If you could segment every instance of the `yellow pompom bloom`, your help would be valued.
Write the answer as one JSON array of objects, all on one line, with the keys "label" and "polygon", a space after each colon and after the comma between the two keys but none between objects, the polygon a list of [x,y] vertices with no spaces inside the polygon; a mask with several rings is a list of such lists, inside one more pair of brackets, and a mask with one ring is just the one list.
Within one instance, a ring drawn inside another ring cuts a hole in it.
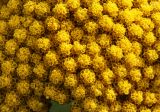
[{"label": "yellow pompom bloom", "polygon": [[18,61],[23,62],[28,62],[31,55],[29,48],[25,47],[23,47],[19,49],[16,54]]},{"label": "yellow pompom bloom", "polygon": [[157,50],[151,49],[149,49],[144,52],[144,57],[147,59],[148,63],[151,63],[156,61],[159,57],[156,51]]},{"label": "yellow pompom bloom", "polygon": [[[26,39],[26,41],[24,41],[27,47],[28,47],[33,50],[34,49],[36,49],[36,44],[37,38],[34,36],[29,35]],[[38,35],[38,37],[39,37],[39,36]]]},{"label": "yellow pompom bloom", "polygon": [[60,30],[60,32],[59,30],[55,37],[56,42],[59,43],[65,42],[69,43],[70,41],[70,36],[68,32],[64,30]]},{"label": "yellow pompom bloom", "polygon": [[1,20],[0,21],[0,34],[7,34],[7,28],[8,30],[7,23],[5,21]]},{"label": "yellow pompom bloom", "polygon": [[14,29],[21,27],[20,26],[20,17],[17,15],[12,15],[9,20],[8,23],[9,28]]},{"label": "yellow pompom bloom", "polygon": [[103,4],[103,12],[108,14],[112,17],[116,17],[118,14],[119,9],[116,3],[112,2],[113,1],[108,1],[108,2]]},{"label": "yellow pompom bloom", "polygon": [[101,51],[101,49],[99,45],[95,42],[91,42],[87,44],[87,53],[91,55],[95,55],[100,53]]},{"label": "yellow pompom bloom", "polygon": [[122,108],[121,103],[118,101],[114,101],[110,107],[110,111],[115,112],[120,112]]},{"label": "yellow pompom bloom", "polygon": [[123,24],[121,24],[117,23],[113,25],[113,27],[112,32],[113,36],[117,37],[121,37],[120,38],[124,36],[126,31],[126,30]]},{"label": "yellow pompom bloom", "polygon": [[5,104],[1,104],[0,107],[0,111],[3,112],[14,112],[12,107],[9,107],[9,106]]},{"label": "yellow pompom bloom", "polygon": [[129,78],[133,81],[138,82],[140,81],[142,77],[141,70],[137,68],[132,68],[129,72],[129,74],[131,78]]},{"label": "yellow pompom bloom", "polygon": [[117,40],[117,44],[116,42],[117,46],[119,46],[123,51],[123,53],[127,54],[127,53],[131,52],[132,44],[128,38],[126,37],[123,38],[118,41]]},{"label": "yellow pompom bloom", "polygon": [[15,91],[11,91],[7,93],[6,94],[4,103],[8,106],[13,107],[18,106],[20,103],[19,97],[16,93]]},{"label": "yellow pompom bloom", "polygon": [[123,9],[130,9],[133,5],[132,1],[133,3],[133,0],[117,0],[118,6]]},{"label": "yellow pompom bloom", "polygon": [[113,68],[112,68],[115,75],[119,77],[117,78],[121,78],[119,79],[126,77],[127,75],[127,69],[124,65],[118,64],[114,66],[113,64]]},{"label": "yellow pompom bloom", "polygon": [[45,64],[40,63],[38,65],[37,63],[33,69],[33,73],[35,74],[36,78],[41,79],[45,79],[44,74],[45,76],[46,71],[44,65]]},{"label": "yellow pompom bloom", "polygon": [[70,74],[66,74],[64,80],[64,84],[65,88],[71,89],[76,87],[78,83],[78,81],[76,75],[77,74],[72,74],[68,73]]},{"label": "yellow pompom bloom", "polygon": [[142,52],[142,44],[138,43],[140,42],[134,41],[133,40],[131,50],[135,55],[139,56]]},{"label": "yellow pompom bloom", "polygon": [[97,109],[98,107],[97,112],[109,112],[109,109],[107,105],[105,104],[100,104],[102,105],[98,105]]},{"label": "yellow pompom bloom", "polygon": [[93,58],[92,65],[94,70],[97,71],[101,71],[105,69],[106,65],[106,61],[102,55],[97,55]]},{"label": "yellow pompom bloom", "polygon": [[23,13],[27,15],[31,15],[34,11],[36,6],[36,2],[34,1],[29,0],[29,1],[26,2],[23,6]]},{"label": "yellow pompom bloom", "polygon": [[35,7],[35,13],[39,16],[43,16],[41,17],[46,16],[48,16],[46,15],[50,13],[50,7],[47,2],[39,2]]},{"label": "yellow pompom bloom", "polygon": [[85,68],[89,66],[90,64],[91,66],[91,60],[90,56],[89,56],[86,54],[80,54],[78,57],[77,61],[79,66],[82,68]]},{"label": "yellow pompom bloom", "polygon": [[112,84],[113,81],[115,77],[115,74],[112,72],[113,71],[108,68],[107,68],[102,72],[101,72],[100,76],[102,80],[102,82],[106,85]]},{"label": "yellow pompom bloom", "polygon": [[30,24],[29,30],[32,36],[33,35],[40,35],[44,33],[44,27],[40,21],[35,20],[31,25]]},{"label": "yellow pompom bloom", "polygon": [[52,86],[49,85],[45,86],[45,88],[43,94],[46,98],[46,99],[50,99],[55,100],[55,98],[59,91],[56,87],[55,89],[55,86]]},{"label": "yellow pompom bloom", "polygon": [[56,101],[60,104],[64,104],[68,101],[68,97],[67,93],[64,92],[66,91],[61,91],[57,92],[56,90],[57,94],[55,97],[56,98],[51,100]]},{"label": "yellow pompom bloom", "polygon": [[107,55],[112,59],[115,61],[117,61],[121,60],[122,56],[123,58],[123,53],[121,48],[115,45],[111,45],[111,47],[107,48],[106,51],[107,51],[106,54]]},{"label": "yellow pompom bloom", "polygon": [[142,15],[140,11],[136,9],[130,9],[132,10],[126,9],[119,12],[119,14],[118,18],[119,18],[121,22],[128,26],[130,25],[140,17],[142,16],[140,15]]},{"label": "yellow pompom bloom", "polygon": [[53,69],[49,77],[49,81],[54,84],[57,85],[61,85],[59,84],[63,83],[64,79],[64,75],[62,71],[60,69],[56,68],[54,69]]},{"label": "yellow pompom bloom", "polygon": [[98,37],[96,41],[100,46],[101,48],[105,48],[109,46],[111,43],[111,36],[106,34],[101,34],[99,35],[98,36]]},{"label": "yellow pompom bloom", "polygon": [[10,16],[11,12],[9,8],[5,5],[2,5],[0,9],[0,19],[4,20],[2,19],[8,19]]},{"label": "yellow pompom bloom", "polygon": [[67,19],[61,22],[61,30],[64,30],[70,33],[74,28],[75,27],[74,22],[69,19]]},{"label": "yellow pompom bloom", "polygon": [[34,94],[38,96],[42,96],[44,90],[44,86],[43,82],[39,81],[41,80],[36,79],[32,81],[30,85],[30,88],[33,89]]},{"label": "yellow pompom bloom", "polygon": [[68,10],[66,6],[66,4],[60,3],[58,4],[56,4],[54,8],[52,10],[55,16],[56,17],[60,19],[62,19],[66,18],[69,11]]},{"label": "yellow pompom bloom", "polygon": [[8,75],[9,75],[14,72],[14,71],[16,67],[16,63],[14,61],[10,60],[6,60],[2,62],[1,65],[1,70],[3,74]]},{"label": "yellow pompom bloom", "polygon": [[80,42],[76,41],[74,41],[72,49],[73,54],[78,54],[79,55],[85,53],[86,49],[86,45],[80,44]]},{"label": "yellow pompom bloom", "polygon": [[155,42],[157,38],[156,37],[153,32],[148,32],[148,33],[144,35],[143,40],[144,44],[146,44],[148,46],[152,46]]},{"label": "yellow pompom bloom", "polygon": [[147,92],[146,91],[144,98],[144,104],[150,107],[157,102],[156,96],[155,93]]},{"label": "yellow pompom bloom", "polygon": [[21,1],[19,0],[9,0],[7,4],[7,6],[11,12],[12,11],[14,13],[18,13],[20,10]]},{"label": "yellow pompom bloom", "polygon": [[85,85],[90,85],[94,84],[95,80],[96,82],[96,77],[94,72],[92,70],[88,69],[84,69],[82,70],[81,70],[80,74],[80,78]]},{"label": "yellow pompom bloom", "polygon": [[41,59],[41,56],[39,54],[33,53],[32,55],[31,53],[30,61],[35,64],[39,63]]},{"label": "yellow pompom bloom", "polygon": [[87,8],[90,10],[88,10],[91,15],[91,16],[95,17],[99,17],[102,16],[103,6],[98,2],[95,2],[91,3],[91,5]]},{"label": "yellow pompom bloom", "polygon": [[131,92],[131,96],[130,97],[132,101],[136,104],[140,105],[142,103],[143,99],[143,92],[142,91],[138,91],[134,90],[136,91]]},{"label": "yellow pompom bloom", "polygon": [[75,58],[67,57],[69,58],[65,58],[62,66],[63,66],[64,69],[69,72],[76,72],[77,66],[77,64],[75,60],[73,59]]},{"label": "yellow pompom bloom", "polygon": [[142,61],[140,57],[135,55],[135,54],[131,52],[132,53],[127,53],[129,54],[125,55],[124,60],[125,60],[125,64],[131,68],[134,67],[139,66],[139,67],[143,66],[143,65]]},{"label": "yellow pompom bloom", "polygon": [[72,97],[76,100],[80,100],[84,98],[85,98],[86,92],[86,90],[84,86],[82,85],[78,85],[78,87],[74,88],[72,92]]},{"label": "yellow pompom bloom", "polygon": [[36,45],[39,51],[40,50],[43,52],[45,52],[50,49],[51,45],[51,43],[49,39],[50,38],[43,37],[42,38],[38,38],[36,42]]},{"label": "yellow pompom bloom", "polygon": [[151,1],[150,4],[153,9],[154,12],[159,12],[160,10],[160,1]]},{"label": "yellow pompom bloom", "polygon": [[143,73],[144,77],[149,79],[153,79],[155,75],[153,66],[148,66],[143,69]]},{"label": "yellow pompom bloom", "polygon": [[5,52],[9,55],[14,55],[18,47],[17,43],[12,39],[11,39],[7,41],[5,45]]},{"label": "yellow pompom bloom", "polygon": [[10,88],[12,84],[12,77],[5,75],[1,75],[0,78],[0,89],[5,88]]},{"label": "yellow pompom bloom", "polygon": [[151,109],[150,109],[145,106],[141,106],[139,109],[139,112],[152,112]]},{"label": "yellow pompom bloom", "polygon": [[51,17],[47,17],[47,19],[45,21],[46,26],[49,31],[56,31],[60,28],[60,24],[58,20],[52,16]]},{"label": "yellow pompom bloom", "polygon": [[112,28],[114,23],[113,22],[112,18],[111,18],[107,15],[103,15],[103,16],[99,18],[98,22],[100,26],[103,30],[107,32],[111,31]]},{"label": "yellow pompom bloom", "polygon": [[71,32],[71,37],[73,38],[70,38],[74,41],[80,41],[82,38],[84,34],[84,31],[81,29],[83,28],[78,27],[74,28]]},{"label": "yellow pompom bloom", "polygon": [[84,27],[87,32],[87,33],[92,34],[98,33],[97,32],[98,28],[98,24],[96,22],[90,21],[86,23],[85,23]]},{"label": "yellow pompom bloom", "polygon": [[140,26],[133,23],[134,24],[131,24],[128,28],[128,32],[131,37],[131,39],[141,39],[143,34],[143,30]]},{"label": "yellow pompom bloom", "polygon": [[102,92],[98,87],[97,89],[96,85],[91,85],[91,88],[90,86],[89,91],[90,95],[92,95],[96,97],[102,96]]},{"label": "yellow pompom bloom", "polygon": [[155,26],[153,22],[152,22],[150,18],[141,18],[139,22],[139,25],[146,31],[152,31],[153,30]]},{"label": "yellow pompom bloom", "polygon": [[128,101],[126,101],[125,103],[124,101],[122,108],[122,112],[137,112],[137,108],[136,105]]},{"label": "yellow pompom bloom", "polygon": [[17,83],[17,87],[15,88],[17,88],[17,92],[21,95],[28,95],[30,92],[30,86],[29,82],[25,81],[27,80],[23,80]]},{"label": "yellow pompom bloom", "polygon": [[46,55],[44,57],[44,62],[46,66],[54,66],[58,64],[58,57],[55,51],[48,51]]},{"label": "yellow pompom bloom", "polygon": [[151,12],[153,9],[153,7],[149,4],[145,3],[147,4],[141,4],[140,8],[141,12],[142,10],[143,16],[150,16]]},{"label": "yellow pompom bloom", "polygon": [[85,98],[83,102],[83,106],[84,110],[88,112],[92,112],[96,110],[97,106],[97,104],[96,99],[93,99],[89,97],[88,97],[86,98]]},{"label": "yellow pompom bloom", "polygon": [[128,80],[121,80],[119,81],[118,82],[118,91],[121,95],[122,94],[128,95],[129,94],[132,87],[131,82],[130,84]]},{"label": "yellow pompom bloom", "polygon": [[80,0],[67,0],[66,5],[67,3],[67,7],[69,8],[69,10],[73,11],[80,7]]},{"label": "yellow pompom bloom", "polygon": [[160,26],[160,12],[155,12],[157,13],[153,13],[151,16],[152,19],[156,26]]},{"label": "yellow pompom bloom", "polygon": [[13,36],[15,40],[19,43],[23,43],[25,40],[27,36],[27,30],[25,29],[16,29],[14,32]]},{"label": "yellow pompom bloom", "polygon": [[137,86],[137,90],[140,90],[145,91],[148,87],[149,89],[149,80],[145,78],[143,78],[136,84]]},{"label": "yellow pompom bloom", "polygon": [[27,64],[19,64],[16,70],[18,76],[22,79],[26,79],[31,73],[31,67]]},{"label": "yellow pompom bloom", "polygon": [[89,17],[88,13],[88,9],[84,8],[80,8],[82,7],[78,8],[76,12],[75,11],[74,16],[76,20],[76,21],[81,22],[82,22],[88,19]]},{"label": "yellow pompom bloom", "polygon": [[66,43],[64,42],[59,45],[59,50],[60,54],[62,54],[64,56],[69,56],[71,54],[71,50],[73,46],[72,44]]},{"label": "yellow pompom bloom", "polygon": [[111,103],[117,100],[116,99],[117,94],[113,87],[110,87],[105,90],[104,91],[104,99],[106,102],[110,102]]},{"label": "yellow pompom bloom", "polygon": [[32,97],[28,99],[27,104],[27,105],[31,110],[36,111],[42,111],[43,107],[44,109],[44,104],[40,101],[39,100],[37,97]]}]

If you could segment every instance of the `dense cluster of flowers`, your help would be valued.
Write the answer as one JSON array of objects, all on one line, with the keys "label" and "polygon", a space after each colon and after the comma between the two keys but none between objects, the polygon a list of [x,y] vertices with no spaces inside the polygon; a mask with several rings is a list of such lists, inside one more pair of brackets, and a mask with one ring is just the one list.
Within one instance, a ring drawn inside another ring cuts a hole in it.
[{"label": "dense cluster of flowers", "polygon": [[70,112],[160,112],[160,0],[4,0],[0,5],[0,112],[47,112],[49,107],[49,100],[57,101],[60,105],[71,101],[75,101]]}]

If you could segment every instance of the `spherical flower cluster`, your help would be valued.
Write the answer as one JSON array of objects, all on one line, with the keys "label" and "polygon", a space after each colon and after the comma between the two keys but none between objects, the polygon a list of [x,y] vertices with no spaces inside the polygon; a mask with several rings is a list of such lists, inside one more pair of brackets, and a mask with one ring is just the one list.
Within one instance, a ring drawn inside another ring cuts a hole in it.
[{"label": "spherical flower cluster", "polygon": [[54,84],[56,85],[60,84],[59,85],[63,82],[64,78],[64,75],[60,69],[56,68],[57,69],[54,69],[51,73],[49,77],[49,81]]},{"label": "spherical flower cluster", "polygon": [[63,67],[66,71],[71,72],[75,72],[77,68],[77,66],[76,61],[72,58],[68,57],[70,58],[65,58],[64,60]]},{"label": "spherical flower cluster", "polygon": [[23,80],[17,83],[17,91],[18,91],[20,95],[28,95],[30,92],[30,86],[29,82],[28,82],[24,80]]},{"label": "spherical flower cluster", "polygon": [[120,94],[123,94],[128,95],[130,92],[132,86],[131,83],[128,82],[128,80],[122,80],[118,81],[118,85],[117,83],[118,89]]},{"label": "spherical flower cluster", "polygon": [[74,74],[67,74],[65,77],[64,81],[64,85],[66,88],[70,88],[71,89],[76,87],[78,82],[77,79],[76,75]]},{"label": "spherical flower cluster", "polygon": [[119,9],[116,3],[111,1],[107,1],[109,2],[103,4],[103,9],[104,13],[108,14],[113,17],[116,17],[118,14]]},{"label": "spherical flower cluster", "polygon": [[46,21],[45,22],[46,26],[49,31],[57,31],[60,27],[59,21],[55,18],[53,17],[47,17]]},{"label": "spherical flower cluster", "polygon": [[67,103],[71,104],[71,112],[159,112],[160,108],[160,63],[159,65],[160,57],[160,0],[0,0],[0,112],[46,112],[50,111],[50,102],[54,101],[62,105]]},{"label": "spherical flower cluster", "polygon": [[121,48],[115,45],[111,45],[111,47],[109,48],[107,48],[107,53],[105,54],[109,54],[108,55],[111,59],[118,60],[118,61],[121,60],[122,56],[123,58],[123,53]]},{"label": "spherical flower cluster", "polygon": [[31,54],[29,48],[28,48],[23,47],[19,49],[16,54],[17,58],[18,61],[23,62],[28,62]]},{"label": "spherical flower cluster", "polygon": [[131,91],[131,96],[130,96],[132,101],[139,105],[142,103],[143,99],[143,92],[141,91],[133,91],[132,93]]},{"label": "spherical flower cluster", "polygon": [[5,50],[8,55],[14,55],[18,47],[17,43],[12,39],[11,39],[7,41],[5,45]]},{"label": "spherical flower cluster", "polygon": [[95,74],[94,72],[89,69],[83,69],[80,73],[80,78],[85,85],[90,85],[94,83],[96,79]]},{"label": "spherical flower cluster", "polygon": [[84,68],[90,65],[91,65],[91,60],[90,56],[89,56],[86,54],[80,54],[77,60],[78,64],[81,68]]}]

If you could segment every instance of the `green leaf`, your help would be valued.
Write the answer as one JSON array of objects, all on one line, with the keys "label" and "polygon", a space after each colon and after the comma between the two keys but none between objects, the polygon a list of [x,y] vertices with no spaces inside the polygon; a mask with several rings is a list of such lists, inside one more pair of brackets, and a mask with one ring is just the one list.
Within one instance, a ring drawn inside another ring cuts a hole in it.
[{"label": "green leaf", "polygon": [[64,104],[59,104],[59,103],[55,101],[51,101],[52,105],[49,111],[50,112],[70,112],[71,108],[72,102]]}]

